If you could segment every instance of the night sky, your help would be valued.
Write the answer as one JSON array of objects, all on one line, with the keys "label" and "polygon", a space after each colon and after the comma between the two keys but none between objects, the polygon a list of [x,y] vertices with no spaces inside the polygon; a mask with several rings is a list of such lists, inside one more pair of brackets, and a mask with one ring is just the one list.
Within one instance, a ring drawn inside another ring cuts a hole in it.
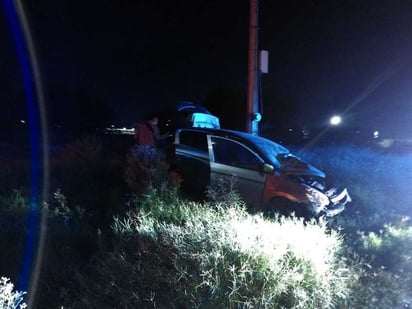
[{"label": "night sky", "polygon": [[[71,89],[85,89],[90,95],[98,97],[111,107],[114,121],[120,125],[130,125],[145,111],[153,107],[174,106],[179,100],[190,100],[201,104],[212,90],[220,86],[229,87],[246,96],[249,1],[241,0],[114,1],[32,0],[24,3],[37,51],[46,94],[62,89],[62,95]],[[296,120],[305,125],[320,126],[334,113],[343,113],[345,125],[384,131],[404,137],[412,137],[412,1],[292,1],[287,4],[269,0],[261,0],[260,5],[259,26],[259,48],[269,50],[269,73],[262,76],[263,106],[273,104],[272,97],[281,96],[293,102],[299,107]],[[3,111],[17,113],[15,94],[21,85],[20,71],[14,45],[4,11],[0,5],[0,30],[1,50],[0,97]],[[56,108],[65,100],[48,94],[46,103]],[[245,117],[236,112],[236,117]]]}]

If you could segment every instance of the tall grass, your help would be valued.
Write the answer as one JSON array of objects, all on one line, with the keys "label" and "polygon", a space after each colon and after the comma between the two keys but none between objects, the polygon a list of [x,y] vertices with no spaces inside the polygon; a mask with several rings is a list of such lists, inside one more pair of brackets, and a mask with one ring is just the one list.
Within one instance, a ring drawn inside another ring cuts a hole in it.
[{"label": "tall grass", "polygon": [[11,284],[10,279],[9,279],[5,277],[1,277],[0,280],[0,308],[5,309],[22,309],[27,307],[27,306],[23,301],[24,292],[16,291],[14,291],[14,286],[12,282]]},{"label": "tall grass", "polygon": [[358,231],[359,238],[347,245],[349,251],[357,257],[354,261],[359,262],[354,266],[359,276],[359,280],[353,285],[350,300],[351,308],[409,308],[412,300],[412,296],[410,287],[412,286],[412,228],[407,222],[403,221],[395,225],[386,223],[378,233]]},{"label": "tall grass", "polygon": [[[124,196],[126,192],[126,185],[123,180],[123,171],[124,163],[103,157],[101,151],[99,138],[87,137],[66,146],[60,154],[51,160],[51,191],[45,205],[30,203],[28,198],[30,190],[30,162],[25,161],[23,165],[11,165],[14,169],[0,169],[0,181],[2,189],[6,188],[0,196],[0,273],[15,281],[19,279],[24,251],[29,233],[36,234],[40,227],[40,215],[45,206],[48,210],[45,249],[42,253],[44,262],[39,283],[38,308],[56,308],[62,305],[67,305],[70,301],[71,289],[76,290],[75,280],[77,272],[83,272],[91,257],[104,247],[106,234],[102,233],[103,229],[109,231],[113,215],[124,210]],[[28,224],[29,213],[33,214],[34,224],[29,228]],[[36,242],[31,245],[36,247]]]},{"label": "tall grass", "polygon": [[347,187],[353,199],[353,203],[349,205],[343,214],[335,218],[329,223],[332,228],[341,230],[345,237],[346,254],[350,260],[360,279],[353,283],[349,308],[396,308],[412,306],[412,294],[410,288],[412,284],[412,230],[410,218],[412,214],[410,180],[412,173],[412,154],[404,153],[392,153],[382,150],[341,145],[330,147],[325,146],[313,149],[309,152],[301,153],[301,157],[324,170],[329,178],[329,183]]},{"label": "tall grass", "polygon": [[59,189],[67,198],[69,207],[80,207],[86,210],[89,221],[98,228],[103,229],[107,228],[110,224],[113,215],[124,210],[124,197],[128,191],[127,185],[124,179],[123,175],[126,163],[119,158],[109,158],[105,157],[102,149],[102,142],[100,138],[93,136],[86,136],[67,145],[66,145],[58,157],[51,162],[51,188],[53,192]]},{"label": "tall grass", "polygon": [[350,275],[343,262],[338,256],[341,244],[341,237],[334,231],[326,231],[326,225],[313,222],[305,224],[296,218],[278,218],[277,222],[271,221],[260,215],[249,215],[241,205],[203,204],[181,200],[172,195],[170,200],[159,199],[157,193],[153,192],[123,217],[116,217],[113,226],[116,236],[116,249],[101,258],[96,271],[99,275],[98,282],[93,288],[87,283],[84,288],[90,288],[87,306],[98,307],[108,302],[109,306],[114,305],[114,301],[120,301],[119,307],[173,308],[332,308],[347,295],[346,283]]},{"label": "tall grass", "polygon": [[[0,198],[0,274],[10,278],[15,282],[20,278],[25,249],[28,245],[27,240],[30,233],[37,234],[40,228],[40,216],[43,210],[47,214],[45,223],[47,228],[45,247],[43,253],[43,264],[41,270],[37,299],[39,304],[36,308],[51,308],[68,303],[69,296],[65,296],[65,292],[75,287],[75,279],[76,273],[84,269],[92,256],[98,252],[101,239],[97,230],[88,223],[83,209],[67,204],[67,200],[61,191],[56,191],[46,205],[35,205],[21,192],[16,190],[9,195]],[[33,224],[28,226],[29,215],[34,217]],[[31,244],[35,249],[38,242],[35,238]]]},{"label": "tall grass", "polygon": [[[318,147],[300,155],[309,162],[325,171],[330,184],[347,187],[354,201],[341,215],[327,222],[303,222],[295,218],[276,217],[272,219],[247,213],[237,195],[226,187],[209,188],[208,195],[213,202],[198,203],[181,199],[178,194],[178,182],[170,181],[167,163],[156,157],[154,161],[142,159],[139,152],[131,152],[127,159],[103,157],[99,139],[88,137],[66,147],[60,157],[52,159],[51,193],[48,202],[48,235],[45,252],[45,262],[40,281],[38,308],[152,308],[398,308],[410,306],[412,279],[412,237],[409,181],[412,168],[412,155],[399,155],[348,146]],[[30,164],[4,164],[0,174],[0,273],[15,281],[18,277],[21,256],[28,231],[26,225],[29,210],[28,193],[30,189]]]}]

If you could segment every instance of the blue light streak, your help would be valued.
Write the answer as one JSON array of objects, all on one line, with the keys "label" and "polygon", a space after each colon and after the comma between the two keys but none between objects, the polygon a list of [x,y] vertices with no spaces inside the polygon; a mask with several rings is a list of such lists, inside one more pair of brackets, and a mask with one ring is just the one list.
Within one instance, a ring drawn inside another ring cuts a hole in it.
[{"label": "blue light streak", "polygon": [[38,121],[36,111],[36,107],[35,90],[33,85],[31,68],[27,49],[13,2],[10,0],[4,0],[3,3],[6,9],[7,16],[10,24],[22,73],[25,92],[25,96],[28,112],[28,120],[30,141],[31,177],[30,208],[28,227],[29,232],[27,237],[23,261],[23,266],[20,279],[18,285],[18,290],[27,290],[34,253],[34,244],[36,237],[36,212],[38,205],[40,175],[39,171],[40,159],[38,148],[40,140],[39,136]]},{"label": "blue light streak", "polygon": [[[33,43],[21,1],[19,0],[2,0],[15,44],[22,75],[27,106],[30,143],[31,177],[31,185],[29,205],[28,232],[23,258],[22,268],[18,285],[18,289],[25,291],[29,290],[28,294],[29,298],[28,305],[30,308],[34,302],[43,254],[46,234],[46,229],[47,207],[42,207],[48,197],[49,173],[48,140],[47,125],[43,92],[39,68]],[[36,258],[34,254],[37,245],[37,251]]]}]

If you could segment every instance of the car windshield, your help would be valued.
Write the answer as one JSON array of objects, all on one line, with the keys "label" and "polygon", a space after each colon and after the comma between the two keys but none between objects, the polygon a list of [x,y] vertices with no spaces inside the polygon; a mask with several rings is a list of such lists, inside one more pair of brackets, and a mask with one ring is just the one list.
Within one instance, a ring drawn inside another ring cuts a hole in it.
[{"label": "car windshield", "polygon": [[255,141],[254,139],[254,144],[258,147],[265,157],[270,161],[269,163],[278,168],[281,166],[281,162],[279,160],[280,157],[286,157],[290,152],[288,149],[276,143],[266,139],[256,137]]},{"label": "car windshield", "polygon": [[303,162],[297,157],[296,156],[289,153],[289,154],[280,153],[277,157],[277,158],[281,163],[286,164],[291,164],[298,165],[302,167],[306,167],[307,165],[307,164]]}]

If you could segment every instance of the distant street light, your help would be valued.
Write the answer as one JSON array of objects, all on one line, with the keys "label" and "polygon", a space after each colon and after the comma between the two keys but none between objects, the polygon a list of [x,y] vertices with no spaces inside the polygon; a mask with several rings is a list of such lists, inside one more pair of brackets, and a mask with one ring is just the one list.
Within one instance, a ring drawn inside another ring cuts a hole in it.
[{"label": "distant street light", "polygon": [[331,125],[336,126],[340,124],[342,120],[340,116],[334,115],[336,116],[331,117],[330,119],[330,123]]}]

